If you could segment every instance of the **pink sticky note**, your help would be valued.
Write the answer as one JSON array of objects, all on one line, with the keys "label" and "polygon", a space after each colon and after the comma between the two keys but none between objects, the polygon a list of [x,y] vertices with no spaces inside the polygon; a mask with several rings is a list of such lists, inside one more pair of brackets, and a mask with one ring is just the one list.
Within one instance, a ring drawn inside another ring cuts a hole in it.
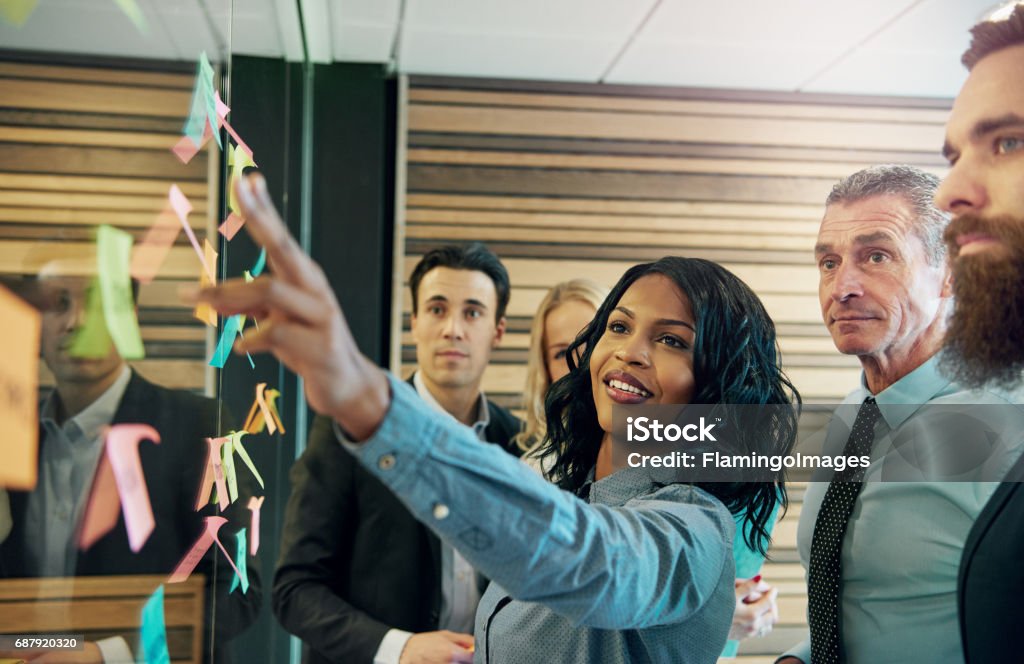
[{"label": "pink sticky note", "polygon": [[174,243],[181,228],[168,203],[159,215],[140,244],[136,246],[132,254],[131,271],[132,277],[143,283],[148,283],[152,281],[159,270]]},{"label": "pink sticky note", "polygon": [[205,438],[208,445],[208,457],[202,481],[196,499],[195,510],[200,510],[209,502],[211,493],[214,483],[216,483],[218,496],[218,504],[222,510],[228,508],[228,494],[221,459],[221,448],[228,438],[221,437],[219,438]]},{"label": "pink sticky note", "polygon": [[81,550],[88,550],[97,541],[106,535],[117,525],[120,509],[117,485],[113,470],[108,456],[104,453],[101,458],[93,481],[78,535],[78,545]]},{"label": "pink sticky note", "polygon": [[192,547],[179,563],[169,578],[167,583],[178,583],[187,580],[197,565],[215,541],[227,558],[229,563],[239,577],[242,577],[231,557],[219,540],[218,533],[221,527],[227,522],[226,518],[219,516],[205,517],[205,530],[197,539]]},{"label": "pink sticky note", "polygon": [[187,219],[188,214],[193,210],[192,206],[185,195],[176,184],[171,186],[169,193],[169,200],[195,251],[207,275],[212,283],[216,283],[215,272],[212,267],[207,262],[203,251]]},{"label": "pink sticky note", "polygon": [[230,108],[221,100],[218,92],[215,92],[215,101],[218,118],[218,124],[224,127],[236,142],[237,146],[247,153],[251,159],[253,156],[253,151],[249,147],[239,136],[226,120],[226,115],[230,112]]},{"label": "pink sticky note", "polygon": [[259,537],[260,525],[260,512],[265,496],[258,497],[251,497],[247,507],[252,513],[251,517],[250,534],[251,540],[250,549],[253,556],[258,552],[260,541]]},{"label": "pink sticky note", "polygon": [[200,145],[196,146],[192,139],[188,136],[182,136],[171,149],[171,150],[183,164],[188,164],[213,136],[213,131],[207,119]]},{"label": "pink sticky note", "polygon": [[106,453],[110,460],[116,481],[130,546],[133,552],[138,553],[156,526],[138,451],[138,445],[144,438],[160,444],[160,434],[148,424],[121,424],[109,428],[106,437]]},{"label": "pink sticky note", "polygon": [[245,222],[243,218],[232,212],[218,228],[219,232],[230,242],[240,229],[241,229]]},{"label": "pink sticky note", "polygon": [[219,94],[219,91],[215,91],[215,100],[216,112],[219,118],[223,120],[231,110],[222,100]]}]

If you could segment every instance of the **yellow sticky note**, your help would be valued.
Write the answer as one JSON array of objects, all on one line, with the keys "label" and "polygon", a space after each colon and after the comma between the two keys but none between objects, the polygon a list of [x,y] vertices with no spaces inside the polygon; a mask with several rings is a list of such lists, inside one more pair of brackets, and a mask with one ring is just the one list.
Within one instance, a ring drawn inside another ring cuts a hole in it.
[{"label": "yellow sticky note", "polygon": [[114,0],[141,33],[145,34],[149,33],[148,23],[135,0]]},{"label": "yellow sticky note", "polygon": [[37,476],[38,415],[37,411],[38,385],[38,361],[40,349],[40,316],[37,310],[0,285],[0,318],[3,322],[0,333],[0,341],[3,345],[5,356],[0,365],[0,419],[5,425],[0,441],[0,486],[23,490],[35,488]]},{"label": "yellow sticky note", "polygon": [[244,169],[250,167],[255,168],[256,164],[248,153],[229,144],[229,163],[232,169],[232,174],[229,183],[229,206],[232,211],[240,215],[241,211],[239,203],[236,196],[234,182],[242,178],[244,174]]},{"label": "yellow sticky note", "polygon": [[0,18],[16,27],[21,27],[28,19],[33,12],[39,0],[0,0]]},{"label": "yellow sticky note", "polygon": [[[217,313],[206,302],[199,302],[193,311],[194,317],[210,326],[217,327]],[[204,238],[204,253],[206,264],[216,271],[214,267],[217,263],[218,254],[213,248],[209,241]],[[200,280],[200,288],[205,288],[217,284],[211,281],[205,270],[201,273]]]},{"label": "yellow sticky note", "polygon": [[104,225],[99,228],[97,238],[98,279],[101,293],[104,316],[110,336],[123,359],[142,359],[145,354],[137,319],[132,292],[130,272],[132,243],[132,235],[108,225]]}]

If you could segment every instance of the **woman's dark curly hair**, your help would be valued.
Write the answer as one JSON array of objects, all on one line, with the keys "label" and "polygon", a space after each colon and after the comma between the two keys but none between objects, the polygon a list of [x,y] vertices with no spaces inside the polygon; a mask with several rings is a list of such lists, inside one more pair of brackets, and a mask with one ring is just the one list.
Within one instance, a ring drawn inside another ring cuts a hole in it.
[{"label": "woman's dark curly hair", "polygon": [[[639,278],[656,273],[671,279],[688,298],[695,318],[695,342],[693,348],[694,404],[765,405],[797,405],[793,408],[768,408],[764,426],[750,427],[739,435],[737,454],[788,455],[795,442],[800,402],[799,393],[782,372],[774,324],[760,300],[744,282],[724,268],[708,260],[670,256],[630,268],[612,290],[589,325],[582,331],[566,352],[570,373],[552,385],[545,400],[548,436],[540,453],[552,453],[557,460],[549,471],[550,478],[565,489],[576,492],[583,486],[596,463],[604,432],[599,423],[593,396],[590,366],[591,354],[606,330],[610,315],[627,289]],[[771,541],[769,523],[777,503],[786,509],[785,470],[769,474],[765,482],[709,482],[696,485],[720,499],[734,515],[743,515],[744,540],[750,548],[765,554]]]}]

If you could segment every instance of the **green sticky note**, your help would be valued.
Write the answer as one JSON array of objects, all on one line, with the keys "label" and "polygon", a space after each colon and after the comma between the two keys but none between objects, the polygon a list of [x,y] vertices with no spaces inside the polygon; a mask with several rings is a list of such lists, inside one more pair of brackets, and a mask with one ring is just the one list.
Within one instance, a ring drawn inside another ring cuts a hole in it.
[{"label": "green sticky note", "polygon": [[16,27],[21,28],[33,12],[39,0],[0,0],[0,17],[6,22]]},{"label": "green sticky note", "polygon": [[260,486],[265,488],[264,481],[250,457],[242,444],[241,440],[242,436],[247,435],[248,431],[242,431],[230,433],[234,450],[241,457],[243,461],[250,470],[258,482]]},{"label": "green sticky note", "polygon": [[97,279],[93,279],[86,292],[84,324],[77,330],[70,346],[69,352],[73,357],[90,358],[104,358],[108,356],[112,343],[105,320],[100,286]]},{"label": "green sticky note", "polygon": [[138,5],[135,0],[114,0],[141,33],[148,35],[149,31],[147,22]]},{"label": "green sticky note", "polygon": [[247,548],[246,529],[243,528],[236,533],[237,542],[236,559],[236,567],[238,572],[233,579],[229,589],[229,593],[234,591],[241,584],[243,594],[247,592],[249,585],[246,562],[247,558]]},{"label": "green sticky note", "polygon": [[219,147],[222,147],[216,111],[216,102],[214,86],[214,71],[204,50],[200,56],[197,66],[197,70],[189,116],[184,127],[183,132],[197,148],[202,147],[205,131],[209,128]]},{"label": "green sticky note", "polygon": [[132,292],[130,271],[132,242],[132,235],[108,225],[104,225],[99,228],[97,239],[98,278],[102,300],[103,313],[110,336],[122,358],[130,360],[143,358],[145,354],[137,319]]}]

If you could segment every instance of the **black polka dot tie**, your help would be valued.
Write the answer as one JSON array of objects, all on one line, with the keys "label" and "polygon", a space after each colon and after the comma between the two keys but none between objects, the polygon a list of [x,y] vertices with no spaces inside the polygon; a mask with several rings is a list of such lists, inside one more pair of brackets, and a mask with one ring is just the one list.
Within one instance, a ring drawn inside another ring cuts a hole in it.
[{"label": "black polka dot tie", "polygon": [[[825,494],[815,524],[811,546],[808,580],[808,617],[810,625],[812,664],[837,664],[844,661],[841,638],[841,556],[843,540],[856,499],[861,489],[865,469],[847,467],[842,473],[836,473]],[[881,414],[873,397],[868,397],[860,408],[843,452],[846,457],[869,455],[874,441],[874,426]]]}]

